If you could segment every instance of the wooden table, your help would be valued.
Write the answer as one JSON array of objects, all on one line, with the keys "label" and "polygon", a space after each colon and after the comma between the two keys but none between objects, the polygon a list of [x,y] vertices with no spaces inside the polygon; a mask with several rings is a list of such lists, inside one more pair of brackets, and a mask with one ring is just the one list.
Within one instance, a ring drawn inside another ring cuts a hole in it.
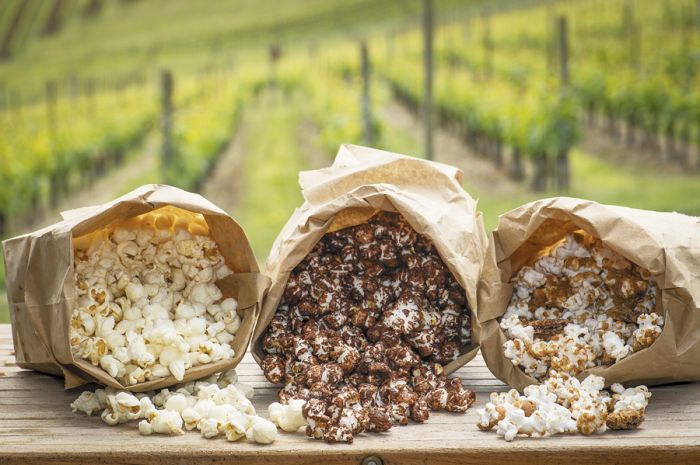
[{"label": "wooden table", "polygon": [[[465,414],[435,413],[426,424],[396,427],[387,433],[359,435],[353,444],[329,444],[308,438],[302,433],[281,433],[274,444],[266,446],[246,443],[243,439],[233,444],[221,439],[206,440],[193,431],[179,437],[138,435],[136,421],[114,427],[106,426],[98,416],[88,417],[71,412],[69,405],[82,390],[64,391],[61,379],[18,368],[15,364],[9,325],[0,325],[0,463],[35,464],[64,464],[87,463],[116,464],[272,463],[297,464],[301,463],[360,464],[368,457],[379,457],[375,464],[472,463],[508,464],[519,463],[653,463],[658,464],[700,462],[700,384],[685,384],[654,388],[646,422],[636,431],[610,432],[595,437],[567,436],[531,439],[519,438],[509,444],[492,433],[480,432],[475,425],[475,407]],[[458,372],[467,387],[477,391],[477,407],[482,407],[491,391],[504,389],[504,385],[490,374],[480,356]],[[259,413],[266,416],[267,405],[274,400],[276,389],[266,381],[254,360],[248,354],[238,367],[240,379],[256,388],[255,405]]]}]

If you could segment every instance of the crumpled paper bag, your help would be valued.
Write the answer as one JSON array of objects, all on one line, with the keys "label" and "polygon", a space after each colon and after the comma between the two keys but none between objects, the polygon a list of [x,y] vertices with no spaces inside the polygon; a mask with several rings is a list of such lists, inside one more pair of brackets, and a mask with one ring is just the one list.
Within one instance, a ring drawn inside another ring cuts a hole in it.
[{"label": "crumpled paper bag", "polygon": [[525,386],[539,383],[504,356],[503,345],[507,339],[497,321],[506,311],[512,292],[509,280],[541,250],[557,242],[570,232],[582,230],[600,239],[609,247],[629,260],[649,270],[661,291],[656,312],[665,317],[664,330],[653,345],[629,356],[610,366],[596,367],[583,372],[578,376],[581,380],[591,373],[604,377],[607,385],[614,383],[643,383],[651,385],[700,379],[700,219],[676,213],[655,212],[602,204],[574,198],[558,197],[531,202],[501,216],[493,235],[479,290],[478,318],[482,327],[481,340],[482,353],[489,368],[495,376],[516,389],[522,390]]},{"label": "crumpled paper bag", "polygon": [[364,223],[380,210],[400,213],[417,232],[430,237],[444,262],[464,289],[472,312],[472,344],[463,348],[460,356],[444,368],[448,374],[470,361],[478,351],[479,329],[476,317],[478,282],[487,248],[487,241],[481,213],[477,212],[476,203],[462,188],[462,172],[454,167],[360,146],[342,145],[332,166],[322,169],[300,173],[299,180],[305,202],[290,218],[273,245],[266,264],[266,272],[273,282],[264,299],[260,317],[254,333],[251,351],[258,364],[265,357],[261,347],[263,335],[275,313],[291,271],[301,262],[325,233]]},{"label": "crumpled paper bag", "polygon": [[238,312],[243,322],[231,344],[236,354],[232,359],[187,369],[183,382],[204,377],[217,372],[235,367],[244,355],[250,341],[259,310],[262,296],[269,282],[267,278],[259,273],[257,262],[244,232],[240,226],[222,210],[199,195],[164,185],[145,185],[109,203],[64,212],[62,221],[37,231],[7,240],[3,244],[7,281],[7,290],[16,358],[18,366],[64,377],[66,389],[93,382],[116,388],[139,392],[162,388],[179,383],[173,376],[128,386],[123,386],[98,366],[94,366],[88,361],[73,357],[69,344],[70,317],[76,298],[73,265],[73,240],[101,228],[159,209],[189,222],[196,222],[208,230],[234,274],[217,283],[226,297],[235,297],[239,303]]}]

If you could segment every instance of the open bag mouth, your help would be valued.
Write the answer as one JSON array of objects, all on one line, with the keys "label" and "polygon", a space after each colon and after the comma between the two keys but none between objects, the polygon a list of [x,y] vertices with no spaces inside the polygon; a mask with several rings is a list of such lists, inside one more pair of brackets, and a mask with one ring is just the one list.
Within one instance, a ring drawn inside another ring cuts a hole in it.
[{"label": "open bag mouth", "polygon": [[[209,226],[203,215],[167,205],[156,210],[115,222],[73,238],[72,272],[67,291],[72,297],[69,340],[74,363],[90,375],[101,369],[101,377],[110,377],[121,387],[145,389],[165,381],[172,384],[203,375],[200,371],[214,369],[220,371],[230,368],[239,356],[234,346],[243,353],[252,324],[248,309],[238,308],[238,288],[233,280],[234,274],[219,246],[211,237]],[[236,335],[248,318],[242,336]]]},{"label": "open bag mouth", "polygon": [[540,380],[547,376],[550,370],[575,375],[592,368],[610,366],[652,345],[661,334],[664,324],[661,290],[655,278],[644,268],[627,259],[597,238],[578,228],[549,245],[526,255],[516,250],[511,261],[514,265],[509,282],[512,292],[504,314],[497,320],[507,339],[503,347],[505,356],[531,377]]},{"label": "open bag mouth", "polygon": [[697,261],[698,220],[684,215],[612,206],[575,198],[556,197],[531,202],[500,216],[498,226],[493,232],[489,255],[480,281],[478,318],[481,329],[481,350],[488,367],[495,376],[519,390],[544,380],[550,370],[574,376],[581,380],[590,375],[602,376],[607,384],[640,382],[649,385],[700,379],[695,357],[700,347],[695,331],[700,321],[697,310],[700,299],[696,291],[694,265]]},{"label": "open bag mouth", "polygon": [[93,381],[112,388],[141,392],[169,386],[233,368],[243,356],[252,336],[261,298],[270,280],[262,276],[243,229],[228,215],[200,196],[170,186],[146,185],[108,203],[64,212],[62,221],[41,230],[6,241],[5,250],[14,278],[9,285],[12,290],[13,336],[17,342],[18,365],[64,376],[66,389]]},{"label": "open bag mouth", "polygon": [[[473,393],[463,389],[459,380],[448,380],[444,367],[473,349],[472,332],[472,311],[463,288],[446,265],[430,239],[420,234],[397,212],[368,209],[362,213],[349,208],[340,212],[328,229],[289,274],[269,325],[263,330],[258,348],[262,353],[261,366],[269,381],[284,385],[277,395],[283,404],[295,399],[306,399],[311,420],[307,434],[330,441],[345,440],[362,431],[381,431],[393,424],[405,424],[411,419],[421,423],[428,418],[430,410],[465,411],[473,401]],[[322,418],[332,418],[335,405],[354,409],[354,428],[345,428],[331,420],[326,425]]]}]

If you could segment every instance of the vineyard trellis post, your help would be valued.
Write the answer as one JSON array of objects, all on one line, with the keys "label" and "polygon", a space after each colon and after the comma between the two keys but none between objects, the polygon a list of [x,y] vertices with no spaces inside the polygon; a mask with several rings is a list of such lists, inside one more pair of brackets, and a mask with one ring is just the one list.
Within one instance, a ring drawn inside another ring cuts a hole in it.
[{"label": "vineyard trellis post", "polygon": [[12,46],[20,28],[23,19],[29,11],[30,1],[25,1],[20,3],[13,17],[5,28],[4,32],[0,40],[0,60],[6,60],[13,54]]},{"label": "vineyard trellis post", "polygon": [[78,101],[80,96],[80,92],[78,80],[77,76],[75,74],[71,74],[67,79],[68,96],[72,105],[75,106]]},{"label": "vineyard trellis post", "polygon": [[374,127],[371,109],[370,88],[370,62],[368,48],[366,41],[362,40],[360,44],[361,65],[362,85],[362,92],[361,103],[362,113],[363,135],[363,141],[365,145],[372,145],[374,141]]},{"label": "vineyard trellis post", "polygon": [[9,105],[8,104],[8,96],[7,87],[4,79],[0,79],[0,112],[2,112],[6,111]]},{"label": "vineyard trellis post", "polygon": [[[569,59],[567,18],[563,15],[559,17],[558,24],[559,55],[560,93],[560,99],[566,99],[569,85]],[[556,156],[556,183],[558,191],[567,191],[570,185],[569,144],[568,138],[570,134],[559,134],[560,141],[564,141]],[[559,131],[568,132],[568,128],[560,128]],[[562,105],[566,102],[560,102]]]},{"label": "vineyard trellis post", "polygon": [[485,13],[483,18],[484,24],[484,34],[483,38],[484,56],[484,73],[487,78],[491,77],[494,71],[494,44],[491,32],[491,19],[489,13]]},{"label": "vineyard trellis post", "polygon": [[161,154],[162,160],[161,164],[162,168],[162,175],[165,182],[169,182],[170,171],[173,158],[172,132],[173,114],[173,89],[174,85],[172,73],[168,70],[163,70],[161,73],[160,87],[161,85],[161,121],[162,143]]},{"label": "vineyard trellis post", "polygon": [[426,159],[433,160],[433,69],[434,65],[433,58],[433,0],[423,0],[423,33],[424,51],[423,55],[424,67],[424,88],[423,115],[425,146],[424,150]]},{"label": "vineyard trellis post", "polygon": [[[56,123],[56,109],[57,87],[55,81],[50,80],[45,82],[45,93],[44,97],[46,122],[48,130],[49,144],[53,153],[57,150],[56,137],[57,132]],[[68,179],[66,179],[67,173],[63,173],[60,168],[59,171],[53,173],[50,181],[51,199],[51,205],[56,206],[61,196],[67,193],[68,187]]]},{"label": "vineyard trellis post", "polygon": [[84,91],[83,89],[83,94],[86,98],[85,101],[87,106],[87,110],[88,114],[93,115],[95,114],[97,109],[96,90],[96,82],[94,76],[86,79],[83,83]]},{"label": "vineyard trellis post", "polygon": [[281,57],[282,53],[282,49],[279,43],[272,43],[269,48],[269,83],[271,84],[276,82],[276,75],[277,63]]},{"label": "vineyard trellis post", "polygon": [[391,31],[386,34],[386,48],[387,60],[389,61],[393,60],[395,52],[395,31]]},{"label": "vineyard trellis post", "polygon": [[22,92],[18,89],[14,89],[9,92],[9,105],[12,112],[12,116],[15,121],[21,120],[23,116],[22,108],[23,102]]},{"label": "vineyard trellis post", "polygon": [[47,36],[56,34],[61,28],[63,24],[63,12],[66,7],[68,2],[64,0],[54,0],[53,4],[50,11],[48,18],[41,32],[43,35]]}]

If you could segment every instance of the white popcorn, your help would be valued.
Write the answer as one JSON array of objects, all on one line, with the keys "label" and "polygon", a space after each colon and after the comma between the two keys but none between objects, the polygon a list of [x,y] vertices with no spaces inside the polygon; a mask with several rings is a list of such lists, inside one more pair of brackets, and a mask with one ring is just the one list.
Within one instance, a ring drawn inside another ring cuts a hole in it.
[{"label": "white popcorn", "polygon": [[143,435],[149,435],[153,433],[153,428],[151,424],[148,420],[141,420],[138,425],[138,429],[140,434]]},{"label": "white popcorn", "polygon": [[168,366],[170,372],[178,381],[182,381],[184,379],[184,375],[186,367],[189,363],[185,359],[181,358],[177,358],[171,362]]},{"label": "white popcorn", "polygon": [[204,418],[200,420],[197,426],[202,436],[203,437],[209,439],[217,436],[220,434],[219,427],[221,424],[218,419],[212,418]]},{"label": "white popcorn", "polygon": [[246,436],[249,441],[253,441],[260,444],[270,444],[275,441],[277,434],[277,428],[274,423],[260,417],[255,417],[253,420],[251,425],[246,432]]},{"label": "white popcorn", "polygon": [[[144,435],[157,434],[180,435],[187,431],[197,429],[204,438],[213,438],[223,436],[230,441],[236,441],[244,437],[251,441],[267,445],[276,439],[276,426],[269,421],[257,416],[254,407],[246,395],[251,397],[250,388],[238,382],[238,378],[234,369],[202,380],[173,386],[173,391],[167,388],[159,391],[135,395],[127,391],[117,391],[111,388],[99,389],[94,392],[84,391],[71,405],[72,410],[90,415],[102,409],[102,420],[109,425],[116,425],[132,420],[141,420],[138,425],[139,432]],[[295,417],[289,417],[298,422],[302,406],[295,401],[292,407]]]},{"label": "white popcorn", "polygon": [[183,420],[178,412],[165,409],[166,410],[157,410],[151,415],[150,424],[152,432],[156,433],[172,435],[180,435],[185,433],[182,429],[183,424]]},{"label": "white popcorn", "polygon": [[[238,383],[238,379],[237,372],[233,369],[222,373],[217,380],[217,384],[220,388],[224,388],[229,385],[232,384],[236,385]],[[245,394],[246,390],[238,388],[242,392],[243,392],[246,397],[251,398],[252,396]],[[246,385],[245,384],[245,388],[250,390],[252,394],[252,388]]]},{"label": "white popcorn", "polygon": [[195,428],[202,418],[198,411],[191,407],[187,407],[181,411],[181,415],[185,425],[186,430],[190,431]]},{"label": "white popcorn", "polygon": [[236,441],[246,436],[246,428],[248,427],[249,421],[242,422],[237,418],[230,416],[228,420],[222,427],[228,441]]},{"label": "white popcorn", "polygon": [[[500,394],[492,393],[490,400],[482,409],[477,410],[478,419],[477,426],[481,429],[487,431],[496,427],[496,433],[507,441],[513,441],[518,435],[531,436],[547,436],[577,432],[587,435],[604,433],[607,429],[627,429],[637,427],[643,420],[645,407],[650,394],[644,385],[626,390],[620,385],[612,385],[613,397],[603,390],[604,384],[603,378],[593,375],[588,376],[583,382],[567,375],[552,372],[543,384],[526,386],[522,396],[515,390]],[[612,411],[608,406],[611,402],[616,402]],[[274,411],[278,415],[280,410],[277,406]]]},{"label": "white popcorn", "polygon": [[603,345],[606,353],[617,361],[627,356],[631,349],[622,339],[619,335],[614,332],[609,331],[603,333]]},{"label": "white popcorn", "polygon": [[70,341],[73,354],[94,364],[125,385],[130,385],[171,376],[181,382],[190,367],[232,358],[234,354],[231,345],[241,324],[236,299],[224,297],[215,281],[232,274],[204,227],[173,216],[154,213],[132,219],[124,225],[92,233],[89,244],[81,240],[75,244],[74,265],[77,299],[72,313]]},{"label": "white popcorn", "polygon": [[252,399],[254,396],[254,391],[253,387],[244,383],[238,382],[237,381],[233,383],[239,392],[240,392],[248,399]]},{"label": "white popcorn", "polygon": [[173,395],[169,397],[165,403],[165,409],[181,413],[184,409],[188,407],[187,402],[185,395],[179,393]]},{"label": "white popcorn", "polygon": [[568,236],[529,266],[522,267],[512,281],[513,291],[510,302],[499,323],[508,339],[503,346],[504,355],[529,375],[539,380],[544,379],[551,370],[574,375],[587,369],[620,361],[634,352],[650,346],[661,333],[664,320],[654,312],[657,295],[657,284],[648,277],[648,273],[606,247],[599,241],[579,231]]},{"label": "white popcorn", "polygon": [[305,401],[301,399],[292,399],[285,405],[275,402],[269,406],[268,412],[270,420],[286,432],[295,432],[300,428],[306,426],[307,422],[302,413],[302,409],[305,403]]},{"label": "white popcorn", "polygon": [[144,287],[140,283],[136,282],[131,282],[125,287],[125,292],[128,299],[132,302],[137,302],[141,301],[141,299],[145,298],[146,294]]},{"label": "white popcorn", "polygon": [[89,416],[93,413],[100,410],[104,409],[105,405],[100,403],[97,395],[89,391],[84,391],[75,401],[70,404],[71,409],[74,413],[79,412],[84,413]]},{"label": "white popcorn", "polygon": [[115,378],[123,376],[125,372],[124,364],[111,355],[105,355],[100,358],[100,367],[106,371],[111,376]]}]

